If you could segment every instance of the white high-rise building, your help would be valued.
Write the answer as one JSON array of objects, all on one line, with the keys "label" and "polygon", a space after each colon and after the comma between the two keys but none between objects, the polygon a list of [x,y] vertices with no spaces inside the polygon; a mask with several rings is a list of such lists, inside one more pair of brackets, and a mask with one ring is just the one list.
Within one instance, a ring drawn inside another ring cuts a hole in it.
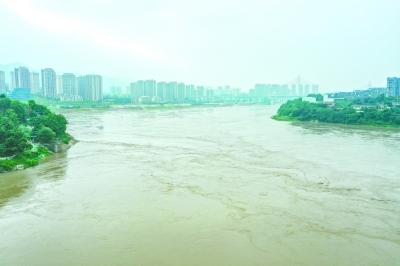
[{"label": "white high-rise building", "polygon": [[58,98],[57,93],[57,77],[56,73],[53,69],[49,68],[44,68],[46,69],[42,69],[41,73],[42,83],[42,95],[47,98],[52,99],[56,99]]},{"label": "white high-rise building", "polygon": [[56,82],[56,91],[57,97],[60,97],[62,94],[62,77],[61,75],[57,75]]},{"label": "white high-rise building", "polygon": [[177,99],[179,102],[183,102],[185,98],[185,84],[181,82],[177,84]]},{"label": "white high-rise building", "polygon": [[75,75],[71,73],[64,73],[62,76],[62,100],[67,101],[76,101],[80,100],[78,93],[77,79]]},{"label": "white high-rise building", "polygon": [[166,89],[167,83],[165,82],[159,82],[158,81],[157,86],[156,94],[158,101],[162,102],[165,101],[166,95]]},{"label": "white high-rise building", "polygon": [[4,71],[0,71],[0,94],[2,94],[6,93],[7,88],[5,80],[5,73]]},{"label": "white high-rise building", "polygon": [[38,95],[42,95],[42,92],[40,86],[40,82],[39,73],[35,72],[31,72],[31,90],[33,94]]},{"label": "white high-rise building", "polygon": [[83,101],[92,101],[97,102],[102,100],[102,77],[99,75],[86,75],[78,78],[79,88],[79,95]]},{"label": "white high-rise building", "polygon": [[144,96],[147,96],[151,102],[153,99],[156,95],[156,81],[154,80],[145,80],[144,83]]},{"label": "white high-rise building", "polygon": [[25,67],[18,67],[20,68],[15,68],[15,69],[12,73],[12,79],[13,89],[18,88],[31,89],[31,77],[29,69]]},{"label": "white high-rise building", "polygon": [[166,101],[169,102],[175,102],[177,98],[177,82],[173,81],[174,82],[168,82],[166,88]]},{"label": "white high-rise building", "polygon": [[133,104],[134,103],[139,103],[141,99],[144,95],[144,82],[143,80],[139,80],[135,82],[130,84],[130,90]]},{"label": "white high-rise building", "polygon": [[9,89],[10,91],[14,90],[15,86],[15,76],[14,71],[11,71],[10,74],[10,84]]}]

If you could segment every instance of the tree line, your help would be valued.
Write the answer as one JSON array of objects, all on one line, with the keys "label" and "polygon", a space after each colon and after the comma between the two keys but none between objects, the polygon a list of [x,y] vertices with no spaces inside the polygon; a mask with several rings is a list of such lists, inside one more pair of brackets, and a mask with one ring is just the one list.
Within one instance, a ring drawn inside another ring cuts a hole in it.
[{"label": "tree line", "polygon": [[0,157],[16,157],[29,153],[34,146],[49,147],[57,141],[61,141],[65,143],[69,142],[71,138],[66,132],[67,124],[66,118],[62,115],[51,112],[47,107],[37,104],[33,100],[27,103],[11,100],[3,95],[0,95]]},{"label": "tree line", "polygon": [[339,102],[333,105],[327,105],[319,102],[315,103],[308,102],[297,99],[289,101],[280,107],[275,118],[283,120],[316,121],[330,123],[336,123],[362,125],[391,125],[400,126],[400,107],[393,105],[393,99],[384,96],[380,96],[376,98],[358,99]]}]

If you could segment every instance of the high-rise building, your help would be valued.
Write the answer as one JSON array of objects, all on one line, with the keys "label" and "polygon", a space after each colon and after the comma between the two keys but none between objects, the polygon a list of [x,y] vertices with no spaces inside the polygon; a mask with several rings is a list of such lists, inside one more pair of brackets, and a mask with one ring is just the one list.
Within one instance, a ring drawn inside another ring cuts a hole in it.
[{"label": "high-rise building", "polygon": [[57,95],[57,77],[56,73],[53,69],[49,68],[44,68],[46,69],[42,69],[41,73],[42,85],[42,95],[45,97],[50,99],[54,99],[58,98]]},{"label": "high-rise building", "polygon": [[154,80],[147,80],[145,81],[144,82],[144,96],[149,97],[150,101],[151,100],[156,96],[156,81]]},{"label": "high-rise building", "polygon": [[62,94],[62,77],[61,75],[57,75],[56,80],[56,93],[57,97],[60,97]]},{"label": "high-rise building", "polygon": [[196,98],[196,92],[195,85],[191,84],[185,86],[185,95],[187,100],[190,101],[194,101]]},{"label": "high-rise building", "polygon": [[167,83],[165,82],[158,82],[157,85],[157,89],[156,94],[158,101],[163,102],[165,101],[166,97],[166,91]]},{"label": "high-rise building", "polygon": [[3,94],[7,92],[7,88],[5,80],[5,73],[4,71],[0,71],[0,94]]},{"label": "high-rise building", "polygon": [[166,101],[169,102],[175,102],[177,98],[177,82],[168,82],[166,88]]},{"label": "high-rise building", "polygon": [[133,104],[134,103],[139,103],[142,96],[143,98],[144,94],[144,81],[142,80],[140,80],[130,84],[130,90]]},{"label": "high-rise building", "polygon": [[69,101],[75,101],[79,100],[78,89],[77,83],[77,79],[75,75],[71,73],[64,73],[62,76],[62,100]]},{"label": "high-rise building", "polygon": [[400,78],[396,77],[388,77],[387,80],[387,92],[388,96],[395,97],[400,97]]},{"label": "high-rise building", "polygon": [[184,101],[185,97],[185,84],[181,82],[177,84],[177,101],[182,102]]},{"label": "high-rise building", "polygon": [[14,90],[15,86],[15,75],[14,71],[11,71],[10,74],[10,84],[9,89],[10,91]]},{"label": "high-rise building", "polygon": [[204,86],[196,86],[196,100],[199,101],[203,101],[203,100],[205,97],[205,90]]},{"label": "high-rise building", "polygon": [[212,101],[212,100],[214,96],[214,90],[211,88],[207,88],[206,91],[206,95],[207,101]]},{"label": "high-rise building", "polygon": [[18,68],[14,68],[16,69],[12,72],[13,88],[13,89],[18,88],[31,89],[31,77],[29,69],[25,67],[20,67]]},{"label": "high-rise building", "polygon": [[[246,94],[241,92],[240,88],[232,88],[229,86],[221,87],[217,90],[211,87],[205,86],[198,86],[191,84],[186,85],[185,83],[173,81],[171,82],[157,82],[154,80],[138,80],[138,81],[131,83],[129,88],[132,99],[132,103],[144,104],[151,103],[202,103],[224,101],[232,101],[230,102],[249,99]],[[288,85],[283,85],[269,84],[267,85],[262,85],[262,90],[272,94],[281,96],[289,93],[289,89]]]},{"label": "high-rise building", "polygon": [[290,88],[290,90],[288,86],[288,95],[293,96],[299,96],[301,97],[306,96],[310,94],[317,94],[319,90],[319,85],[307,82],[306,82],[299,77],[295,80],[295,82],[291,84]]},{"label": "high-rise building", "polygon": [[102,77],[99,75],[86,75],[78,78],[79,88],[79,95],[82,100],[86,101],[90,101],[97,102],[102,100]]},{"label": "high-rise building", "polygon": [[42,92],[40,88],[40,82],[39,73],[35,72],[31,72],[31,88],[32,94],[37,95],[42,95]]}]

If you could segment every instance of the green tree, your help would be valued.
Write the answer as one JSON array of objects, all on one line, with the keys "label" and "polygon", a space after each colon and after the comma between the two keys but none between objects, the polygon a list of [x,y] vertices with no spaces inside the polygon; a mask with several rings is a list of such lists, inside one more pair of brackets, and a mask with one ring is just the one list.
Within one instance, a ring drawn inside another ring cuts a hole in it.
[{"label": "green tree", "polygon": [[36,141],[42,144],[49,144],[54,143],[54,142],[56,138],[56,134],[51,128],[45,127],[43,127],[38,130],[35,140]]},{"label": "green tree", "polygon": [[[277,117],[296,119],[302,121],[317,121],[331,123],[356,124],[377,125],[400,125],[400,107],[393,104],[394,99],[382,95],[375,98],[358,98],[351,101],[349,100],[338,102],[333,106],[328,106],[321,103],[316,103],[304,102],[300,99],[289,101],[281,106],[278,111]],[[361,109],[355,109],[353,105],[362,105]]]},{"label": "green tree", "polygon": [[39,129],[43,126],[47,127],[53,130],[58,138],[65,136],[67,121],[63,115],[58,115],[53,113],[49,113],[49,114],[41,116],[38,116],[31,119],[30,124],[37,129]]},{"label": "green tree", "polygon": [[28,103],[29,110],[29,114],[31,118],[34,117],[42,116],[50,114],[51,112],[48,108],[42,105],[36,104],[35,101],[31,100]]},{"label": "green tree", "polygon": [[10,109],[11,104],[11,100],[9,98],[1,97],[0,98],[0,112],[2,115],[9,109]]},{"label": "green tree", "polygon": [[8,110],[4,116],[0,117],[0,156],[4,157],[7,156],[12,156],[20,154],[32,147],[27,138],[24,132],[21,128],[17,121],[18,121],[16,114],[12,110]]},{"label": "green tree", "polygon": [[23,103],[18,101],[12,101],[11,104],[10,108],[14,111],[17,116],[20,123],[26,123],[28,118],[28,109],[26,105],[26,104]]}]

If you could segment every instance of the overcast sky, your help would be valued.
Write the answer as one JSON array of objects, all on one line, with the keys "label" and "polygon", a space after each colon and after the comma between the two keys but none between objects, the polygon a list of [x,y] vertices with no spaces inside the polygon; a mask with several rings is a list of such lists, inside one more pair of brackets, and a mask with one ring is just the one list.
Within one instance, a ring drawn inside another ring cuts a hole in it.
[{"label": "overcast sky", "polygon": [[175,80],[200,84],[219,85],[229,84],[247,89],[255,83],[288,83],[300,75],[309,82],[319,83],[324,90],[355,89],[371,83],[376,86],[385,85],[387,76],[400,76],[400,0],[201,0],[197,1],[183,0],[131,0],[0,0],[0,64],[21,62],[33,68],[54,67],[58,72],[95,73],[131,80],[153,78],[160,80]]}]

